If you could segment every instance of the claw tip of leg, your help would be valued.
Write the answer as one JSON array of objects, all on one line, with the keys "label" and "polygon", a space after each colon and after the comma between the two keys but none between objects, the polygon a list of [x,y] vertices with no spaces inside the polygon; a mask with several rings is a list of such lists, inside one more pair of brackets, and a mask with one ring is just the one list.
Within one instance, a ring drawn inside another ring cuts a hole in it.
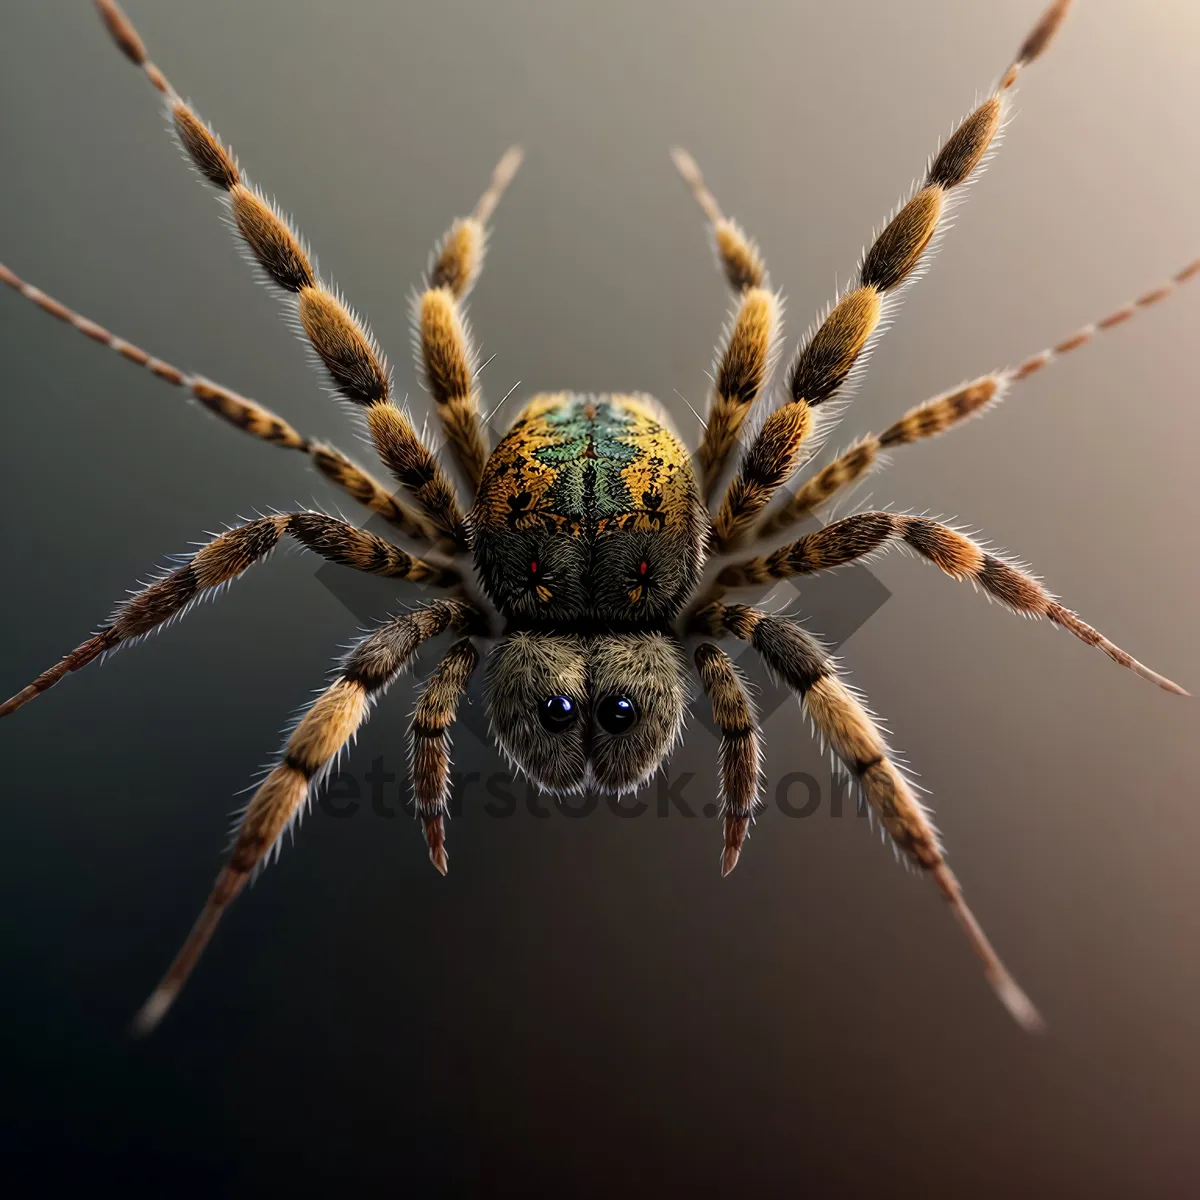
[{"label": "claw tip of leg", "polygon": [[172,990],[158,988],[149,998],[135,1016],[131,1026],[131,1035],[140,1038],[149,1035],[158,1025],[174,1000],[175,994]]},{"label": "claw tip of leg", "polygon": [[7,717],[19,709],[32,698],[32,694],[31,689],[27,688],[0,704],[0,718]]},{"label": "claw tip of leg", "polygon": [[1045,1032],[1047,1027],[1046,1021],[1021,988],[1011,979],[996,981],[995,986],[998,997],[1015,1020],[1025,1032],[1032,1034],[1040,1034]]},{"label": "claw tip of leg", "polygon": [[1134,672],[1170,693],[1190,698],[1191,693],[1172,680],[1140,663],[1135,660],[1133,666]]}]

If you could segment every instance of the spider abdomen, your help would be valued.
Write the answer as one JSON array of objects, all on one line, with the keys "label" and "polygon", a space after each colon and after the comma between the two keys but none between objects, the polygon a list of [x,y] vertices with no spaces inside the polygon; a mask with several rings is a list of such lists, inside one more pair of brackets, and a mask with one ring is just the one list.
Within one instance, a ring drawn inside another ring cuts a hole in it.
[{"label": "spider abdomen", "polygon": [[558,392],[534,397],[490,456],[485,467],[471,518],[475,559],[483,587],[502,613],[519,621],[559,628],[572,621],[657,626],[673,618],[698,579],[707,523],[690,457],[656,401],[643,395],[584,396]]}]

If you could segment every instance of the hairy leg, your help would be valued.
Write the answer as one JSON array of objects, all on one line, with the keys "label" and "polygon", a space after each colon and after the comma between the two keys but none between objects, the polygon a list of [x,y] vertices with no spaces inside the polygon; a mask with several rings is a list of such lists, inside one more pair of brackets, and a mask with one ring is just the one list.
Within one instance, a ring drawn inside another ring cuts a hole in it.
[{"label": "hairy leg", "polygon": [[704,431],[696,455],[705,502],[710,501],[743,424],[771,376],[778,347],[782,304],[778,295],[766,286],[766,268],[757,246],[736,223],[724,217],[692,156],[680,149],[673,151],[674,162],[710,221],[717,257],[738,301],[718,350],[713,372],[714,384],[706,413]]},{"label": "hairy leg", "polygon": [[437,247],[423,293],[415,300],[414,321],[417,333],[419,363],[449,444],[465,476],[471,496],[475,496],[488,454],[487,438],[480,421],[480,400],[474,347],[461,305],[472,288],[482,268],[488,237],[487,222],[522,161],[519,148],[509,148],[493,173],[490,184],[471,215],[454,221]]},{"label": "hairy leg", "polygon": [[303,241],[273,202],[248,183],[232,152],[180,96],[149,57],[137,32],[115,0],[95,0],[98,12],[123,53],[144,71],[152,86],[163,95],[182,148],[203,179],[226,194],[233,223],[248,252],[268,280],[283,291],[300,326],[340,396],[363,410],[374,445],[384,463],[438,528],[464,549],[469,544],[463,514],[449,478],[414,429],[410,417],[393,403],[391,378],[387,363],[365,323],[320,278]]},{"label": "hairy leg", "polygon": [[768,513],[754,534],[760,538],[781,532],[827,503],[831,498],[872,471],[887,450],[938,435],[972,417],[981,415],[1000,402],[1011,388],[1063,356],[1090,343],[1098,334],[1124,324],[1140,311],[1160,303],[1200,272],[1199,258],[1164,283],[1102,319],[1084,326],[1052,347],[1035,354],[1016,367],[990,373],[914,407],[881,434],[865,436],[805,482],[789,500]]},{"label": "hairy leg", "polygon": [[[793,361],[787,379],[787,401],[768,416],[726,490],[714,520],[714,544],[719,553],[742,543],[759,513],[807,456],[813,454],[836,418],[882,328],[884,320],[903,288],[916,278],[929,257],[952,203],[978,171],[1001,129],[1011,90],[1022,68],[1040,55],[1069,9],[1069,0],[1056,0],[1025,44],[993,94],[966,118],[931,161],[921,186],[893,217],[863,256],[854,282],[805,341]],[[813,436],[818,412],[823,413],[820,436]]]},{"label": "hairy leg", "polygon": [[450,647],[424,687],[409,727],[409,750],[411,774],[418,815],[422,822],[431,862],[443,876],[447,871],[444,819],[447,813],[450,794],[450,728],[456,716],[457,708],[480,656],[469,638],[465,638]]},{"label": "hairy leg", "polygon": [[452,566],[432,563],[413,556],[376,535],[319,512],[305,511],[264,517],[230,529],[188,556],[186,564],[165,573],[119,605],[99,631],[0,706],[0,717],[7,716],[53,686],[68,673],[76,671],[125,642],[145,636],[182,615],[197,602],[232,581],[269,554],[286,534],[333,563],[381,576],[445,586],[459,582],[459,574]]},{"label": "hairy leg", "polygon": [[969,581],[1014,611],[1037,619],[1045,618],[1108,655],[1112,660],[1168,691],[1188,695],[1179,685],[1144,666],[1056,601],[1034,577],[983,547],[959,531],[924,517],[874,511],[850,516],[804,536],[768,555],[729,565],[717,577],[718,588],[745,586],[833,569],[896,545],[906,546],[956,580]]},{"label": "hairy leg", "polygon": [[724,821],[724,848],[721,867],[722,876],[728,875],[736,865],[757,809],[761,804],[762,776],[762,758],[756,713],[745,683],[732,660],[722,649],[710,643],[702,643],[695,651],[695,663],[705,692],[711,702],[714,720],[721,732],[718,768],[720,797]]},{"label": "hairy leg", "polygon": [[407,667],[420,645],[450,627],[466,632],[483,632],[482,616],[466,601],[445,599],[395,619],[362,639],[343,661],[333,682],[305,713],[285,743],[279,762],[256,790],[242,816],[227,864],[220,872],[205,907],[172,965],[137,1015],[134,1031],[147,1034],[159,1023],[190,974],[226,909],[274,851],[277,856],[284,831],[297,819],[332,763],[366,720],[372,705]]},{"label": "hairy leg", "polygon": [[840,680],[822,648],[793,622],[742,605],[725,606],[715,602],[694,618],[694,632],[718,635],[726,631],[754,646],[771,670],[797,694],[807,715],[861,788],[865,798],[900,851],[932,879],[954,913],[983,964],[986,977],[1004,1006],[1024,1029],[1037,1032],[1042,1026],[1041,1017],[1000,959],[965,902],[960,885],[947,864],[937,832],[905,776],[889,757],[889,750],[875,722],[856,694]]},{"label": "hairy leg", "polygon": [[42,309],[169,384],[186,389],[204,408],[241,430],[268,443],[308,454],[316,469],[365,506],[384,517],[408,537],[425,542],[435,537],[430,521],[391,495],[387,489],[335,447],[303,437],[292,426],[262,405],[198,375],[189,374],[153,356],[64,305],[16,276],[10,269],[0,263],[0,280]]}]

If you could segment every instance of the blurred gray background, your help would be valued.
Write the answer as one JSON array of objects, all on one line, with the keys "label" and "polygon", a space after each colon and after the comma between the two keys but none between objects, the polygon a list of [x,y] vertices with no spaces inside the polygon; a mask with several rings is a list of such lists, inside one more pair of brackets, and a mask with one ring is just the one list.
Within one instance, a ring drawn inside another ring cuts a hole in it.
[{"label": "blurred gray background", "polygon": [[[215,873],[233,799],[360,622],[317,578],[312,558],[280,555],[163,636],[75,677],[0,726],[7,775],[1,889],[9,1159],[40,1181],[118,1178],[129,1188],[242,1192],[267,1181],[296,1192],[419,1186],[422,1193],[718,1193],[1177,1196],[1196,1194],[1200,1048],[1195,704],[1168,697],[1048,626],[1025,623],[900,555],[873,568],[894,596],[844,647],[845,662],[929,786],[954,864],[981,919],[1052,1025],[1040,1041],[1012,1027],[932,888],[897,868],[860,820],[831,815],[825,766],[792,704],[767,722],[770,796],[789,773],[810,772],[827,792],[809,820],[788,819],[771,803],[733,876],[718,878],[719,822],[648,815],[488,819],[480,781],[450,827],[451,875],[437,877],[410,820],[373,813],[362,776],[379,757],[398,808],[411,685],[397,686],[360,739],[350,769],[365,797],[353,820],[315,812],[279,864],[238,904],[158,1037],[132,1044],[124,1026],[188,929]],[[491,400],[544,388],[646,389],[663,398],[690,439],[705,396],[713,343],[728,305],[697,211],[666,155],[677,142],[694,151],[723,205],[759,237],[788,299],[791,338],[804,329],[945,132],[1005,67],[1040,1],[638,2],[129,1],[154,57],[290,212],[393,356],[399,389],[424,408],[407,355],[407,295],[449,218],[469,210],[505,144],[523,141],[528,160],[500,210],[486,272],[470,303]],[[930,276],[911,293],[838,437],[841,443],[962,379],[1019,359],[1148,288],[1196,254],[1198,12],[1190,0],[1086,0],[1047,60],[1026,75],[1004,150],[964,206]],[[0,7],[0,261],[153,353],[258,397],[305,431],[359,449],[265,290],[251,282],[212,197],[180,162],[146,82],[114,50],[85,0],[9,0]],[[1146,662],[1199,687],[1195,393],[1200,290],[1191,290],[1019,389],[987,419],[907,450],[859,496],[959,518],[1031,562],[1083,616]],[[165,554],[258,507],[339,502],[304,463],[209,419],[168,388],[5,292],[0,298],[4,694],[70,649]],[[700,729],[669,769],[694,811],[710,800],[716,744]],[[458,740],[456,770],[494,776],[503,764],[467,730]]]}]

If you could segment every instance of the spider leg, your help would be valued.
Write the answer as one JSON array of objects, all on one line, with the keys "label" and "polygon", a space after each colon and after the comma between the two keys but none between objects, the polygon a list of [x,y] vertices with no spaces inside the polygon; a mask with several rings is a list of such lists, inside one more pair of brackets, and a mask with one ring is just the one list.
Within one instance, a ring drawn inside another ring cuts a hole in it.
[{"label": "spider leg", "polygon": [[752,288],[765,286],[768,280],[766,265],[756,241],[749,237],[738,223],[724,216],[718,203],[705,182],[699,167],[692,155],[680,147],[671,151],[673,162],[709,221],[714,241],[714,247],[718,261],[734,293],[740,294]]},{"label": "spider leg", "polygon": [[868,434],[802,484],[793,497],[767,514],[753,536],[763,537],[778,533],[811,514],[839,492],[863,477],[877,465],[880,454],[894,447],[937,436],[972,416],[981,415],[1003,399],[1012,385],[1021,382],[1063,356],[1090,343],[1099,334],[1123,324],[1140,311],[1157,304],[1200,273],[1199,258],[1159,286],[1098,321],[1086,325],[1057,344],[1025,359],[1019,366],[985,375],[914,407],[881,434]]},{"label": "spider leg", "polygon": [[408,415],[393,402],[391,376],[385,360],[369,329],[321,279],[301,238],[274,204],[247,182],[232,152],[177,93],[158,67],[149,59],[138,33],[115,0],[94,0],[101,17],[122,52],[145,72],[152,86],[162,94],[182,148],[202,178],[226,194],[233,223],[253,260],[288,297],[291,311],[341,397],[364,411],[367,427],[381,459],[437,527],[464,549],[469,545],[463,513],[447,474],[418,436]]},{"label": "spider leg", "polygon": [[979,169],[1002,127],[1011,89],[1021,69],[1041,54],[1069,9],[1070,0],[1059,0],[1049,9],[992,95],[966,117],[931,161],[921,186],[891,219],[861,259],[854,282],[802,344],[787,374],[787,401],[770,413],[744,455],[714,517],[714,548],[725,553],[743,541],[758,514],[807,457],[814,453],[838,416],[903,288],[917,278],[932,252],[949,209]]},{"label": "spider leg", "polygon": [[447,813],[450,792],[451,740],[449,731],[470,678],[478,662],[479,654],[469,638],[464,638],[450,647],[424,687],[409,727],[410,767],[418,814],[422,822],[431,862],[443,876],[447,871],[444,819]]},{"label": "spider leg", "polygon": [[735,867],[757,809],[761,806],[762,758],[757,715],[745,683],[731,658],[720,648],[710,643],[702,643],[695,651],[695,662],[704,690],[712,705],[713,717],[721,732],[718,768],[720,797],[724,821],[724,846],[721,865],[722,876],[728,875]]},{"label": "spider leg", "polygon": [[739,587],[832,569],[896,545],[908,547],[957,581],[970,581],[1013,611],[1038,619],[1046,618],[1091,646],[1099,648],[1115,662],[1172,693],[1189,695],[1182,687],[1138,662],[1054,599],[1035,578],[954,529],[927,518],[887,512],[869,512],[850,516],[806,535],[768,555],[738,562],[723,569],[717,578],[717,587]]},{"label": "spider leg", "polygon": [[488,187],[470,216],[455,220],[437,246],[422,294],[416,298],[413,312],[419,363],[449,445],[465,476],[472,498],[476,493],[489,450],[480,419],[480,392],[477,382],[477,364],[470,332],[461,307],[481,271],[488,239],[487,222],[521,163],[521,149],[511,146],[495,169]]},{"label": "spider leg", "polygon": [[223,532],[190,556],[184,565],[163,574],[119,605],[109,619],[94,635],[0,706],[0,717],[7,716],[53,686],[67,674],[76,671],[125,642],[145,636],[182,615],[198,601],[226,585],[269,554],[286,534],[331,562],[373,574],[442,586],[456,584],[461,576],[453,566],[418,559],[371,532],[318,512],[306,511],[265,516]]},{"label": "spider leg", "polygon": [[867,801],[896,845],[917,867],[929,874],[956,916],[984,967],[985,975],[1001,1002],[1024,1029],[1033,1033],[1043,1027],[1042,1018],[997,955],[963,897],[961,887],[946,862],[938,833],[907,779],[890,758],[888,746],[867,709],[851,689],[840,680],[821,646],[791,621],[745,606],[714,603],[696,615],[692,631],[718,636],[726,631],[753,646],[767,664],[798,696],[813,724],[860,786]]},{"label": "spider leg", "polygon": [[482,615],[466,601],[445,599],[394,619],[362,639],[343,661],[333,682],[308,709],[286,741],[279,761],[258,787],[242,815],[227,864],[219,874],[203,910],[168,971],[135,1018],[134,1032],[147,1034],[160,1022],[194,967],[226,909],[274,851],[277,856],[283,833],[299,816],[338,755],[368,717],[372,705],[409,664],[419,645],[449,628],[482,631]]},{"label": "spider leg", "polygon": [[434,538],[434,530],[426,518],[391,495],[381,483],[355,464],[336,447],[304,437],[288,423],[258,403],[199,375],[189,374],[153,356],[64,305],[16,276],[10,269],[0,263],[0,280],[43,310],[171,385],[186,389],[205,408],[233,426],[270,444],[306,453],[319,472],[372,511],[378,513],[408,537],[426,542]]},{"label": "spider leg", "polygon": [[757,246],[736,223],[723,216],[694,159],[684,150],[676,149],[671,156],[710,222],[717,256],[738,302],[717,352],[713,372],[714,384],[707,409],[702,437],[696,452],[705,502],[709,503],[741,427],[771,375],[778,348],[782,304],[778,294],[766,287],[766,267]]}]

